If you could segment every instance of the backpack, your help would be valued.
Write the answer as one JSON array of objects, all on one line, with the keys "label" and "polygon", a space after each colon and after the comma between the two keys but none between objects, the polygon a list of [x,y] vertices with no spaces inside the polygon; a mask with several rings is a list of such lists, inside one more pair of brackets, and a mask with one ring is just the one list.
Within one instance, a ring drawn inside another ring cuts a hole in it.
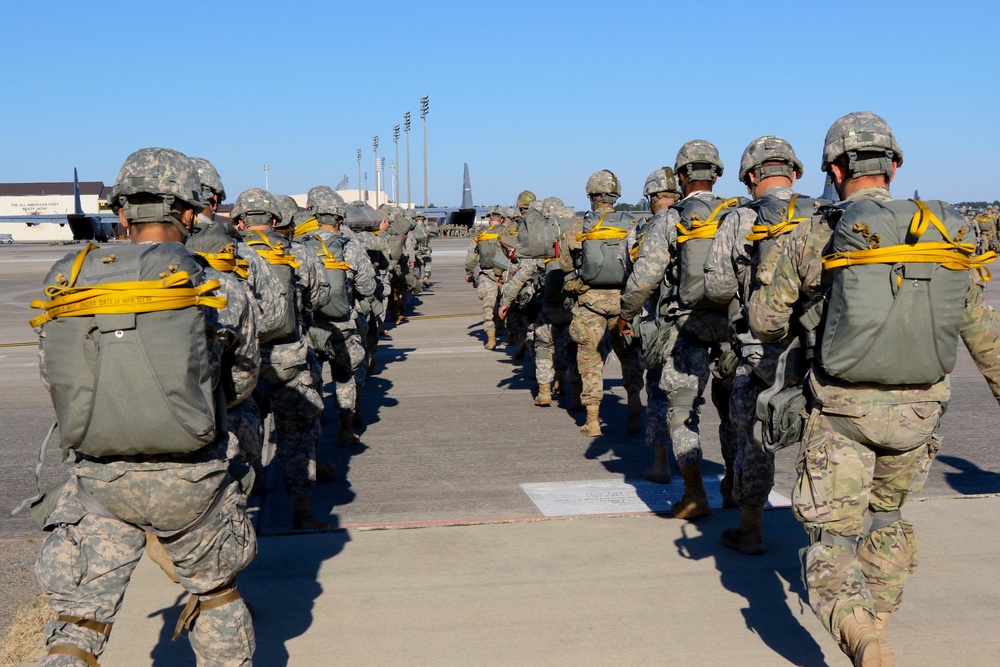
[{"label": "backpack", "polygon": [[474,238],[474,242],[477,246],[477,250],[479,259],[479,267],[483,270],[490,270],[495,268],[495,256],[499,249],[498,238],[500,237],[498,232],[491,232],[489,228],[479,234]]},{"label": "backpack", "polygon": [[791,232],[800,223],[809,220],[816,208],[816,200],[810,197],[793,194],[789,201],[770,194],[765,195],[749,203],[747,207],[755,211],[759,221],[751,227],[751,233],[746,235],[747,240],[753,242],[750,267],[745,276],[740,297],[744,304],[748,301],[752,288],[756,283],[757,271],[762,262],[778,244],[778,237]]},{"label": "backpack", "polygon": [[327,280],[331,287],[331,300],[313,315],[319,319],[327,319],[344,322],[352,315],[351,287],[347,272],[351,268],[345,257],[345,249],[348,239],[340,234],[332,231],[307,233],[301,240],[322,262]]},{"label": "backpack", "polygon": [[713,240],[718,229],[720,219],[726,210],[740,204],[739,198],[723,199],[715,197],[707,201],[694,196],[675,203],[674,207],[680,215],[680,222],[676,225],[678,233],[678,251],[673,274],[677,300],[682,308],[698,311],[728,311],[728,305],[716,303],[706,296],[704,284],[705,266]]},{"label": "backpack", "polygon": [[185,247],[191,252],[201,257],[211,267],[221,272],[235,274],[241,279],[246,279],[248,275],[249,265],[248,261],[239,256],[236,240],[229,232],[225,225],[216,223],[206,226],[197,226],[185,242]]},{"label": "backpack", "polygon": [[832,273],[820,345],[821,366],[829,375],[852,383],[869,382],[887,385],[918,385],[936,383],[953,370],[969,284],[969,271],[995,259],[995,254],[975,256],[975,243],[963,241],[970,231],[967,224],[954,208],[940,201],[889,201],[859,200],[845,204],[830,241],[831,254],[823,257],[824,271]]},{"label": "backpack", "polygon": [[255,230],[246,234],[246,243],[268,262],[281,284],[284,297],[285,312],[282,325],[262,338],[259,343],[264,344],[290,336],[297,331],[297,313],[295,283],[295,270],[301,266],[289,251],[291,244],[288,239],[272,231],[266,232]]},{"label": "backpack", "polygon": [[216,435],[216,408],[204,317],[200,307],[225,308],[226,298],[206,295],[220,286],[217,280],[205,281],[202,269],[181,243],[160,243],[99,248],[92,244],[54,264],[46,279],[48,299],[32,301],[31,306],[46,311],[30,323],[41,328],[40,349],[60,431],[62,449],[93,457],[188,454],[213,442]]},{"label": "backpack", "polygon": [[572,226],[576,222],[576,217],[552,216],[546,217],[539,211],[531,208],[522,219],[518,221],[518,256],[537,259],[548,259],[556,257],[555,244]]},{"label": "backpack", "polygon": [[626,279],[624,268],[619,260],[619,247],[635,220],[632,216],[624,212],[606,212],[599,217],[595,214],[588,214],[583,220],[583,233],[577,235],[577,240],[582,242],[582,250],[577,256],[576,266],[581,280],[589,287],[604,288],[620,288],[624,286]]}]

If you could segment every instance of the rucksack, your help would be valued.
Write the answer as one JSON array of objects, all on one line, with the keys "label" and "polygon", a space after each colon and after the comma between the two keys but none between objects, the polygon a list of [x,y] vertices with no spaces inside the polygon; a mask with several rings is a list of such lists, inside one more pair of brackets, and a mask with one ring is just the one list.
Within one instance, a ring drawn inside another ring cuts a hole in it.
[{"label": "rucksack", "polygon": [[678,233],[678,252],[673,269],[673,276],[677,299],[682,308],[699,311],[727,311],[729,305],[716,303],[706,296],[704,282],[705,266],[713,240],[718,229],[720,219],[727,210],[740,204],[739,199],[723,199],[716,197],[706,200],[695,197],[690,197],[677,202],[674,206],[680,216],[680,222],[676,225]]},{"label": "rucksack", "polygon": [[285,338],[297,331],[297,313],[294,271],[301,266],[290,252],[291,243],[288,239],[272,231],[265,232],[254,229],[246,234],[246,243],[270,264],[273,271],[281,283],[285,309],[282,325],[260,340],[261,344]]},{"label": "rucksack", "polygon": [[[499,249],[499,245],[498,241],[499,235],[499,231],[489,231],[494,228],[489,228],[479,234],[474,238],[474,242],[477,246],[480,270],[490,270],[495,268],[494,262],[494,258]],[[499,229],[498,225],[495,229]]]},{"label": "rucksack", "polygon": [[761,263],[777,245],[779,237],[791,232],[800,223],[809,220],[816,209],[816,199],[794,193],[788,201],[771,194],[766,194],[746,205],[755,211],[759,221],[751,227],[751,232],[745,237],[754,244],[749,269],[746,273],[740,297],[745,304],[756,281],[757,271]]},{"label": "rucksack", "polygon": [[845,204],[829,245],[833,253],[823,257],[823,270],[832,273],[820,345],[821,366],[828,374],[850,383],[869,382],[887,385],[918,385],[936,383],[953,370],[969,284],[968,269],[980,268],[997,257],[994,252],[976,256],[969,226],[954,208],[940,201],[879,201],[864,199]]},{"label": "rucksack", "polygon": [[576,221],[576,217],[557,216],[544,216],[540,210],[530,209],[518,223],[518,256],[537,259],[548,259],[556,257],[555,248],[556,242],[569,230]]},{"label": "rucksack", "polygon": [[580,278],[587,286],[599,288],[622,288],[626,280],[623,264],[619,261],[619,247],[635,221],[634,217],[624,212],[607,212],[599,216],[592,213],[585,216],[583,223],[583,232],[577,235],[577,240],[582,243],[582,250],[577,256],[576,266]]},{"label": "rucksack", "polygon": [[45,360],[45,371],[60,430],[62,449],[93,457],[184,454],[211,444],[216,436],[216,408],[204,317],[200,307],[225,308],[226,298],[207,295],[220,286],[217,280],[205,281],[202,269],[182,244],[168,242],[100,248],[92,244],[54,264],[46,279],[48,299],[32,301],[31,306],[46,312],[31,321],[33,327],[41,326],[40,348]]},{"label": "rucksack", "polygon": [[347,272],[351,267],[346,260],[344,250],[349,239],[338,233],[329,230],[324,232],[311,232],[302,237],[301,242],[314,252],[324,266],[326,278],[331,288],[331,300],[313,315],[319,319],[328,319],[344,322],[352,315],[352,302],[350,284]]},{"label": "rucksack", "polygon": [[247,260],[240,257],[236,241],[223,224],[216,223],[205,226],[196,226],[185,242],[185,247],[191,252],[203,258],[208,265],[215,269],[225,273],[232,273],[245,280],[248,275],[249,264]]}]

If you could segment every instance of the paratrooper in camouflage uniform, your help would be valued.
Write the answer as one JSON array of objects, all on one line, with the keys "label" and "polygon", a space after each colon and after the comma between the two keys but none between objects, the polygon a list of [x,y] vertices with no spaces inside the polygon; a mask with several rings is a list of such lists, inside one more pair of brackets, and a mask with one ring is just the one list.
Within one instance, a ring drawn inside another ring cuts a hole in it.
[{"label": "paratrooper in camouflage uniform", "polygon": [[[807,382],[813,403],[799,452],[798,481],[793,492],[793,509],[809,534],[809,545],[804,554],[803,572],[812,609],[856,665],[895,665],[885,628],[891,614],[899,608],[905,580],[916,569],[917,553],[913,527],[901,519],[899,511],[908,496],[920,492],[941,441],[934,435],[951,392],[946,375],[935,383],[915,385],[855,384],[827,375],[823,358],[814,360]],[[888,186],[904,156],[886,121],[874,114],[858,111],[836,120],[826,135],[822,170],[830,171],[843,202],[840,209],[799,225],[791,234],[784,252],[777,259],[772,276],[762,276],[749,308],[750,326],[762,341],[770,342],[788,337],[795,308],[816,302],[836,277],[822,265],[840,218],[857,206],[861,212],[892,201]],[[982,298],[983,281],[971,270],[959,334],[996,397],[1000,397],[1000,319]],[[934,338],[936,330],[922,334]]]},{"label": "paratrooper in camouflage uniform", "polygon": [[482,300],[483,326],[488,339],[483,348],[493,350],[496,346],[496,325],[497,315],[496,311],[499,293],[502,286],[503,271],[492,267],[492,258],[481,252],[480,242],[489,247],[496,246],[494,252],[500,252],[498,239],[503,219],[499,206],[490,207],[488,215],[489,227],[475,236],[467,252],[465,264],[466,282],[472,283],[477,291],[477,296]]}]

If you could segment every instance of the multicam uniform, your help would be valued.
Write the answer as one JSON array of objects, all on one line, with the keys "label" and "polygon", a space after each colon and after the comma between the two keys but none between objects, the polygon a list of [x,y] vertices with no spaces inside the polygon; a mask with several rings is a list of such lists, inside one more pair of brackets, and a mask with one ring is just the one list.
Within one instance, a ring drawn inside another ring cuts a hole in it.
[{"label": "multicam uniform", "polygon": [[[929,385],[895,386],[845,383],[831,377],[814,365],[807,381],[814,403],[799,452],[798,481],[793,493],[793,508],[812,538],[804,559],[804,574],[812,608],[832,635],[843,643],[841,628],[856,606],[874,613],[891,613],[899,607],[905,581],[916,567],[917,553],[913,527],[897,514],[908,496],[920,491],[941,442],[934,434],[951,392],[948,377]],[[787,336],[796,304],[811,302],[824,292],[829,277],[823,270],[821,261],[835,225],[828,217],[817,217],[792,231],[785,250],[777,259],[772,276],[763,275],[750,303],[750,326],[764,342]],[[971,272],[960,335],[995,396],[1000,398],[1000,319],[982,298],[982,282]],[[874,187],[860,190],[847,197],[847,202],[892,200],[888,190]],[[843,420],[858,432],[853,438],[844,434]],[[864,526],[869,515],[875,520],[870,533]]]},{"label": "multicam uniform", "polygon": [[[487,229],[475,236],[466,256],[465,266],[466,274],[476,288],[478,297],[482,300],[483,326],[488,338],[495,338],[496,332],[496,311],[499,294],[502,284],[503,271],[495,268],[483,268],[477,239],[484,240],[495,240],[501,230],[500,224],[491,224]],[[497,252],[501,252],[497,241]]]}]

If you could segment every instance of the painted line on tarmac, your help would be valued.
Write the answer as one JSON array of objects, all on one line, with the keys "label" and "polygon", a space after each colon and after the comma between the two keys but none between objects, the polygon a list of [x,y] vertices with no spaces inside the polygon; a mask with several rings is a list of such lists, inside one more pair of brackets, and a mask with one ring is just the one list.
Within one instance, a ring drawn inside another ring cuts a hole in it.
[{"label": "painted line on tarmac", "polygon": [[482,311],[477,313],[463,313],[457,314],[435,315],[413,316],[409,316],[404,319],[408,320],[444,319],[447,318],[470,317],[478,317],[482,316]]},{"label": "painted line on tarmac", "polygon": [[55,260],[52,258],[19,258],[13,259],[0,259],[0,264],[7,263],[15,263],[38,262],[45,262],[51,264],[53,264]]},{"label": "painted line on tarmac", "polygon": [[40,343],[36,342],[26,342],[24,343],[6,343],[0,344],[0,348],[14,347],[31,346],[36,346]]},{"label": "painted line on tarmac", "polygon": [[461,353],[482,353],[483,349],[482,344],[477,346],[455,347],[450,347],[427,349],[418,349],[404,352],[407,357],[419,355],[439,355]]}]

